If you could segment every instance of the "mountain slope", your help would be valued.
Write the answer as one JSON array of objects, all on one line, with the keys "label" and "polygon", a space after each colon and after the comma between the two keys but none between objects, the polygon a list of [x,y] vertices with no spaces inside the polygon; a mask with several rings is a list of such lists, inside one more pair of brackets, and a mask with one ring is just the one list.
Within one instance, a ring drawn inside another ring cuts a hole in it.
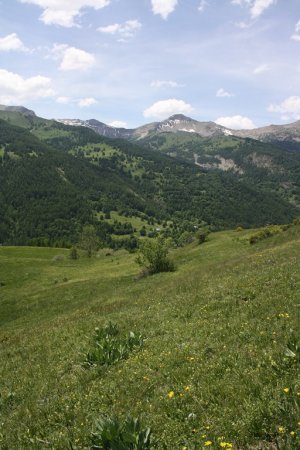
[{"label": "mountain slope", "polygon": [[[298,426],[300,410],[299,385],[299,358],[291,357],[299,346],[300,260],[300,226],[251,246],[246,242],[254,231],[210,233],[208,242],[200,246],[194,243],[172,252],[170,256],[176,264],[177,271],[136,280],[139,269],[135,262],[135,256],[119,251],[108,257],[104,251],[95,258],[82,257],[78,260],[68,260],[68,250],[0,247],[0,350],[1,422],[0,449],[90,449],[96,421],[100,415],[116,416],[122,419],[130,415],[141,418],[144,430],[149,425],[157,442],[167,450],[221,448],[220,442],[231,443],[233,449],[266,449],[297,450],[300,444]],[[113,365],[86,369],[84,362],[94,340],[96,327],[101,329],[110,322],[115,323],[123,336],[131,331],[144,336],[144,349]],[[57,254],[65,255],[65,261],[52,261]],[[214,445],[204,446],[210,440]]]},{"label": "mountain slope", "polygon": [[92,223],[96,226],[98,235],[108,245],[115,245],[111,237],[114,233],[114,226],[100,217],[113,210],[128,215],[137,215],[147,220],[153,219],[165,222],[164,232],[172,236],[177,228],[183,231],[205,222],[215,229],[227,228],[239,225],[246,227],[263,225],[267,223],[286,223],[299,214],[297,204],[279,191],[278,177],[274,175],[273,183],[258,183],[255,177],[243,177],[233,171],[209,170],[179,158],[173,158],[160,152],[124,140],[104,138],[87,128],[70,126],[43,120],[33,124],[30,132],[24,128],[15,127],[4,121],[0,121],[0,151],[2,156],[0,197],[2,216],[0,242],[20,244],[35,243],[57,244],[62,241],[69,243],[76,241],[84,223]]},{"label": "mountain slope", "polygon": [[183,132],[196,134],[202,137],[235,136],[245,138],[249,138],[269,143],[274,143],[289,149],[300,150],[300,121],[285,125],[272,125],[251,130],[235,130],[224,127],[213,122],[200,122],[181,114],[176,114],[163,121],[159,122],[150,123],[134,129],[128,129],[111,127],[94,119],[84,121],[76,119],[61,119],[60,122],[69,125],[78,125],[87,127],[92,129],[99,134],[104,136],[121,138],[135,140],[151,138],[162,133],[179,133]]}]

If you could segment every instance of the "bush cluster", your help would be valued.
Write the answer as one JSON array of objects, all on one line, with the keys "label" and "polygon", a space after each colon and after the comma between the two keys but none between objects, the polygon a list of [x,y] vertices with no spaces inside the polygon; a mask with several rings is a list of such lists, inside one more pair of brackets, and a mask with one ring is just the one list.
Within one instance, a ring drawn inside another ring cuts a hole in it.
[{"label": "bush cluster", "polygon": [[275,235],[287,230],[289,227],[289,225],[270,225],[258,231],[249,237],[249,242],[251,245],[256,243],[267,238]]},{"label": "bush cluster", "polygon": [[101,449],[124,450],[146,450],[150,449],[151,431],[149,427],[143,430],[139,419],[135,418],[129,417],[122,422],[119,418],[115,417],[110,418],[103,416],[95,423],[95,428],[92,434],[91,441],[92,445],[91,450]]},{"label": "bush cluster", "polygon": [[106,366],[127,358],[134,349],[141,349],[143,345],[143,339],[141,335],[137,335],[131,331],[127,336],[121,335],[117,326],[111,323],[103,328],[96,328],[95,330],[92,349],[86,355],[85,365],[89,367],[96,366]]}]

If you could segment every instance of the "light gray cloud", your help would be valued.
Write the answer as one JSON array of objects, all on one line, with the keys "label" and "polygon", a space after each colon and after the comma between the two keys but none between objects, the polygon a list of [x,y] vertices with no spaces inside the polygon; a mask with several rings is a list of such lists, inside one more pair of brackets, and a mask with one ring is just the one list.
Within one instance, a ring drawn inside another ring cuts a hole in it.
[{"label": "light gray cloud", "polygon": [[145,110],[143,114],[145,118],[149,118],[164,119],[174,114],[180,114],[178,113],[186,114],[190,113],[194,110],[191,105],[182,100],[174,99],[169,99],[163,100],[157,102],[153,104]]},{"label": "light gray cloud", "polygon": [[216,92],[216,96],[219,97],[231,97],[235,94],[230,93],[224,89],[222,88],[221,88]]},{"label": "light gray cloud", "polygon": [[50,97],[54,95],[54,91],[52,88],[52,82],[50,78],[39,75],[27,78],[24,78],[19,74],[8,71],[4,69],[0,69],[0,84],[1,88],[0,99],[0,103],[7,104],[21,104],[25,101],[40,98]]},{"label": "light gray cloud", "polygon": [[262,15],[266,9],[267,9],[271,6],[276,3],[276,0],[231,0],[231,3],[235,5],[244,6],[248,7],[252,18],[255,19]]},{"label": "light gray cloud", "polygon": [[122,24],[117,23],[103,27],[100,27],[96,30],[106,34],[115,35],[122,38],[122,39],[126,40],[134,37],[137,32],[142,28],[142,24],[137,20],[129,20]]},{"label": "light gray cloud", "polygon": [[0,38],[0,51],[7,51],[5,52],[12,51],[26,51],[28,50],[15,32],[10,34],[2,38]]},{"label": "light gray cloud", "polygon": [[92,97],[85,97],[87,98],[83,98],[78,101],[78,106],[82,108],[89,107],[98,103],[96,99]]},{"label": "light gray cloud", "polygon": [[151,87],[158,88],[163,88],[168,87],[173,88],[182,87],[185,85],[180,84],[175,81],[169,80],[155,80],[151,82]]},{"label": "light gray cloud", "polygon": [[178,1],[179,0],[151,0],[153,13],[156,14],[161,15],[162,18],[165,19],[174,11],[177,5]]},{"label": "light gray cloud", "polygon": [[300,97],[298,96],[290,96],[278,104],[272,104],[267,108],[269,112],[282,113],[280,114],[290,115],[297,120],[300,116]]},{"label": "light gray cloud", "polygon": [[59,69],[63,71],[87,71],[96,64],[96,59],[94,55],[83,50],[63,44],[54,44],[51,53],[51,57],[56,60],[60,61]]},{"label": "light gray cloud", "polygon": [[254,67],[253,74],[257,75],[261,74],[270,70],[270,68],[269,64],[262,64],[260,65],[255,68]]},{"label": "light gray cloud", "polygon": [[256,127],[252,120],[247,117],[239,115],[234,115],[236,116],[221,117],[217,118],[214,122],[225,127],[233,129],[253,129]]},{"label": "light gray cloud", "polygon": [[110,0],[18,0],[22,3],[27,3],[36,5],[40,7],[44,10],[39,19],[47,25],[58,25],[64,27],[71,27],[76,26],[75,20],[80,14],[83,9],[89,7],[98,10],[110,4]]}]

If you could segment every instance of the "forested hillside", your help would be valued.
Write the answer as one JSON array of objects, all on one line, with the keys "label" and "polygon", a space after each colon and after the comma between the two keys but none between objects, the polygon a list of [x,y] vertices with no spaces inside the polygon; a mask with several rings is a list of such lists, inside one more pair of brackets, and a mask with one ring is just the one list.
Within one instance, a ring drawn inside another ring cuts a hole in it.
[{"label": "forested hillside", "polygon": [[[164,224],[165,234],[172,234],[172,227],[179,227],[182,232],[190,228],[191,223],[206,223],[213,229],[231,228],[236,226],[253,227],[273,223],[286,223],[298,215],[299,173],[298,155],[291,153],[285,155],[269,146],[255,147],[257,154],[262,151],[271,153],[272,162],[277,169],[254,166],[248,158],[247,167],[242,155],[253,154],[255,141],[229,138],[224,143],[230,150],[230,155],[245,173],[240,173],[235,170],[222,170],[218,167],[208,167],[202,163],[199,142],[185,141],[184,145],[190,148],[183,154],[180,149],[174,154],[162,141],[160,146],[152,142],[143,147],[123,140],[113,140],[102,137],[87,128],[68,126],[32,116],[25,116],[23,129],[10,123],[20,123],[20,113],[8,112],[10,122],[0,120],[0,143],[2,162],[0,167],[1,187],[0,199],[2,216],[0,234],[0,242],[7,244],[69,245],[77,241],[83,224],[94,224],[99,238],[108,245],[118,245],[111,240],[120,224],[107,221],[112,210],[120,215],[140,217],[144,220]],[[214,152],[225,157],[229,150],[212,141],[200,141],[212,149],[210,157],[215,158]],[[133,238],[134,229],[127,226],[122,245],[128,246],[128,240]],[[197,164],[192,160],[197,150]],[[286,174],[291,174],[287,182]],[[166,137],[161,135],[160,140]]]}]

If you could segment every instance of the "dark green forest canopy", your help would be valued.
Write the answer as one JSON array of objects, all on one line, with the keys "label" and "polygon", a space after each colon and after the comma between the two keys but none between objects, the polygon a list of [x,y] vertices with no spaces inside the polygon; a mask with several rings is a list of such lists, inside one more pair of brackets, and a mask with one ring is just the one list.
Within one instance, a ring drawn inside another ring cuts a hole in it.
[{"label": "dark green forest canopy", "polygon": [[[1,157],[0,174],[1,187],[0,192],[0,244],[69,245],[76,242],[84,224],[94,224],[101,239],[109,243],[115,227],[104,220],[99,220],[99,214],[115,211],[129,212],[161,220],[192,221],[196,219],[206,222],[216,229],[229,228],[239,225],[246,227],[262,226],[268,223],[287,223],[300,213],[296,201],[299,190],[299,156],[295,153],[274,148],[268,144],[257,145],[257,141],[239,139],[230,146],[231,157],[246,170],[243,177],[233,171],[212,170],[194,165],[194,161],[180,155],[172,157],[164,153],[164,146],[150,146],[149,142],[142,145],[122,140],[106,138],[98,135],[88,128],[68,126],[56,122],[33,117],[24,129],[0,119],[0,153]],[[270,154],[275,165],[284,169],[277,171],[255,166],[249,161],[244,163],[241,156],[254,151]],[[286,181],[286,170],[290,173],[291,188],[287,192],[280,185]],[[200,156],[203,145],[217,146],[216,142],[198,144],[197,150]],[[228,148],[222,150],[219,142],[216,152],[220,155],[228,154]],[[181,146],[180,139],[173,139],[173,145]],[[195,141],[192,142],[190,152],[195,152]]]}]

